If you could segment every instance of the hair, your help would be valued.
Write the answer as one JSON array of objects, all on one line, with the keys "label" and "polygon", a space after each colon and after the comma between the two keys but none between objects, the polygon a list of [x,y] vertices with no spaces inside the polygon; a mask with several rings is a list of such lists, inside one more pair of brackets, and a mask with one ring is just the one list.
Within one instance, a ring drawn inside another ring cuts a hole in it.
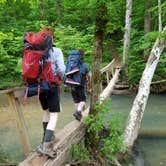
[{"label": "hair", "polygon": [[82,56],[84,56],[84,49],[80,48],[78,50],[80,51]]},{"label": "hair", "polygon": [[45,26],[41,28],[41,31],[52,37],[54,34],[54,29],[53,28],[48,26]]}]

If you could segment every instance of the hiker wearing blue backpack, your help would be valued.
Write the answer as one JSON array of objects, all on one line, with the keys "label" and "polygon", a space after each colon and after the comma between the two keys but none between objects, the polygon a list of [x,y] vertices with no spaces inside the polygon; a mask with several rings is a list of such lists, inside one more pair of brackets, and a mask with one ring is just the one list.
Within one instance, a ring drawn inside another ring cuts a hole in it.
[{"label": "hiker wearing blue backpack", "polygon": [[25,98],[34,95],[38,95],[42,109],[43,109],[43,114],[42,123],[44,132],[43,133],[42,141],[37,150],[40,154],[48,155],[50,157],[55,157],[53,150],[53,143],[55,139],[54,134],[54,130],[55,130],[58,118],[58,114],[61,110],[60,103],[60,90],[59,86],[61,83],[64,76],[65,71],[65,67],[63,54],[60,48],[53,46],[53,29],[48,27],[43,27],[40,32],[27,32],[24,36],[24,50],[22,64],[23,75],[23,79],[26,83],[27,87],[26,89]]},{"label": "hiker wearing blue backpack", "polygon": [[66,84],[71,87],[71,93],[73,100],[75,104],[75,109],[76,109],[73,115],[76,119],[76,120],[81,121],[82,115],[82,111],[84,110],[86,103],[86,91],[87,87],[89,89],[88,85],[89,81],[89,69],[87,64],[83,62],[84,53],[83,49],[80,49],[76,50],[70,50],[68,54],[68,58],[66,64],[66,73],[65,84]]}]

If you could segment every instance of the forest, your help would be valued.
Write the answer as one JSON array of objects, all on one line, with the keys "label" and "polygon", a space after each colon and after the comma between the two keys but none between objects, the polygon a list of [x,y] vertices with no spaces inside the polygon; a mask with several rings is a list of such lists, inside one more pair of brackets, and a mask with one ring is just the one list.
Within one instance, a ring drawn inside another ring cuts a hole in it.
[{"label": "forest", "polygon": [[[106,104],[97,105],[99,94],[100,96],[100,82],[102,78],[99,73],[100,69],[115,59],[122,70],[119,69],[120,74],[119,79],[120,83],[128,84],[132,91],[138,92],[138,96],[136,97],[128,119],[124,134],[126,144],[128,149],[133,145],[135,140],[138,135],[138,131],[147,102],[152,78],[152,83],[151,90],[156,93],[165,93],[166,89],[165,83],[166,81],[166,56],[165,47],[166,2],[158,0],[134,0],[136,1],[128,0],[76,0],[24,0],[0,0],[0,60],[0,89],[6,89],[10,87],[23,86],[22,75],[22,67],[21,69],[24,40],[24,36],[26,32],[38,32],[44,26],[51,26],[54,30],[54,44],[62,50],[66,62],[68,50],[83,48],[85,52],[85,62],[88,63],[92,72],[92,92],[90,106],[90,115],[87,121],[89,128],[86,134],[90,141],[91,152],[95,157],[96,153],[96,145],[101,146],[98,137],[99,131],[94,131],[102,129],[104,121],[103,115],[100,115],[99,110],[109,111]],[[106,160],[113,161],[115,165],[118,165],[114,156],[118,158],[116,153],[125,148],[121,137],[122,129],[119,125],[119,120],[113,118],[114,121],[111,127],[113,133],[112,137],[116,140],[107,140],[102,150],[101,155],[97,156],[100,164],[102,161],[106,153]],[[111,145],[112,151],[110,152],[110,147]],[[78,150],[76,146],[76,151]]]},{"label": "forest", "polygon": [[[11,86],[19,85],[21,80],[21,63],[23,47],[23,36],[28,31],[39,31],[42,26],[47,25],[54,27],[55,31],[55,38],[54,42],[56,46],[61,48],[66,59],[66,56],[69,49],[82,48],[85,50],[85,61],[91,65],[93,41],[95,26],[95,18],[97,14],[96,5],[98,1],[94,0],[75,1],[73,0],[31,0],[27,1],[23,0],[1,0],[0,3],[0,46],[0,87],[3,88]],[[155,0],[149,0],[145,1],[141,0],[135,0],[133,3],[132,16],[130,49],[125,63],[128,64],[128,74],[126,79],[131,85],[136,86],[139,81],[149,55],[151,49],[158,34],[158,2]],[[126,2],[123,0],[113,0],[107,2],[108,11],[106,16],[108,20],[105,31],[105,37],[103,46],[102,65],[103,65],[109,62],[115,57],[122,59],[123,45],[123,37],[124,35]],[[166,54],[164,50],[152,81],[158,81],[166,79]],[[166,21],[165,18],[166,1],[161,3],[162,11],[161,16],[163,27]]]}]

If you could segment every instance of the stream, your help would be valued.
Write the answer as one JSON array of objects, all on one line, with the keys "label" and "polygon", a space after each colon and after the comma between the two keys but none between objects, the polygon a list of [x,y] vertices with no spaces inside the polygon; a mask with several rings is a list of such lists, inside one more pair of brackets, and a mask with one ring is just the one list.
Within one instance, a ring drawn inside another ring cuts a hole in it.
[{"label": "stream", "polygon": [[[16,126],[14,117],[12,112],[9,106],[6,95],[0,95],[0,116],[1,114],[0,123],[0,152],[6,154],[10,160],[17,163],[21,161],[25,158],[20,142],[18,132]],[[166,137],[161,137],[139,136],[138,140],[139,146],[139,151],[141,151],[141,156],[140,160],[138,155],[137,162],[138,162],[137,166],[142,166],[138,164],[141,163],[142,157],[145,166],[166,166]],[[166,131],[166,94],[160,95],[155,95],[151,94],[149,98],[143,119],[140,130],[146,130],[146,131],[154,129],[155,130]],[[38,99],[35,97],[33,97],[28,99],[26,106],[22,106],[26,122],[26,124],[33,149],[40,143],[42,135],[42,127],[41,123],[42,115],[42,110],[39,103]],[[62,107],[62,111],[59,115],[57,126],[55,131],[55,135],[61,129],[72,120],[74,119],[72,115],[74,111],[74,105],[70,93],[66,92],[62,93],[61,100]],[[108,116],[109,118],[113,112],[122,112],[123,115],[127,117],[128,114],[131,109],[132,104],[135,96],[129,95],[113,95],[111,98],[111,110]]]}]

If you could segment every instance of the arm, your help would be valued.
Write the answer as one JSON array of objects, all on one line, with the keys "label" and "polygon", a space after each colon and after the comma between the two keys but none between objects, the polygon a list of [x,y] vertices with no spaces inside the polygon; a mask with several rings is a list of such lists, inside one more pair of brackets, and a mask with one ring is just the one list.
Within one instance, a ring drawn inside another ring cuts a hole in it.
[{"label": "arm", "polygon": [[58,74],[61,78],[62,79],[64,75],[66,67],[65,66],[64,61],[64,57],[62,52],[61,49],[58,48],[57,51],[57,56],[56,54],[57,58],[56,64],[57,66],[57,72]]}]

